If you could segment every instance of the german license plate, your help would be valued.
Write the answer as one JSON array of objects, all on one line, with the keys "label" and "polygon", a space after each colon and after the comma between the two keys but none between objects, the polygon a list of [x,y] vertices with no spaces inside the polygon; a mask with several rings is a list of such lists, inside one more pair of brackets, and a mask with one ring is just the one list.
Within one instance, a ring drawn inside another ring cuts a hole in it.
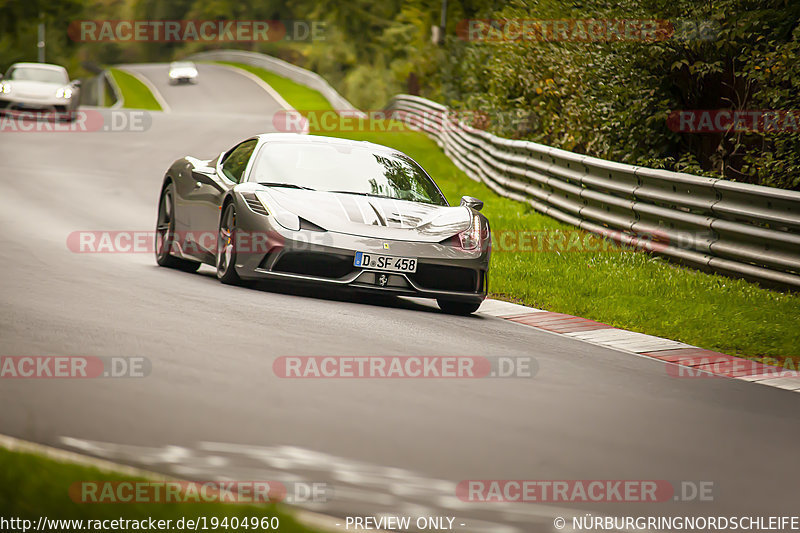
[{"label": "german license plate", "polygon": [[415,273],[417,266],[417,259],[383,255],[366,252],[356,252],[354,262],[354,266],[364,268],[368,268],[386,271]]}]

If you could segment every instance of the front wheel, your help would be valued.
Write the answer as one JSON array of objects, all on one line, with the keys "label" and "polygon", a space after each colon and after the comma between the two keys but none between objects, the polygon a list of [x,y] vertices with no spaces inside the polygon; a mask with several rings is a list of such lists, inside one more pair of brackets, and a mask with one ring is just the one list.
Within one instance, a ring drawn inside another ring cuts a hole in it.
[{"label": "front wheel", "polygon": [[437,299],[437,303],[442,311],[449,314],[460,315],[468,315],[477,311],[481,304],[480,302],[475,303],[473,302],[462,302],[439,299]]},{"label": "front wheel", "polygon": [[217,255],[216,259],[217,273],[217,278],[224,284],[238,285],[242,282],[235,269],[236,257],[235,240],[236,238],[235,231],[236,216],[234,204],[231,201],[226,207],[220,222],[217,245]]},{"label": "front wheel", "polygon": [[159,204],[156,231],[156,247],[155,251],[157,264],[161,266],[179,269],[188,272],[195,272],[201,264],[198,262],[185,260],[174,256],[170,253],[174,245],[175,233],[174,200],[173,202],[173,185],[170,183],[164,187]]}]

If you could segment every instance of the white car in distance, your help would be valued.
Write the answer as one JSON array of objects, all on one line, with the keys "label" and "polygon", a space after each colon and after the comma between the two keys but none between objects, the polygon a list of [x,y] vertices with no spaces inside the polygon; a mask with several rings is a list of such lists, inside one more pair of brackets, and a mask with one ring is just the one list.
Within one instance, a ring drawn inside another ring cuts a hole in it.
[{"label": "white car in distance", "polygon": [[171,63],[169,69],[169,84],[196,83],[198,76],[198,70],[193,62],[185,61],[177,61]]}]

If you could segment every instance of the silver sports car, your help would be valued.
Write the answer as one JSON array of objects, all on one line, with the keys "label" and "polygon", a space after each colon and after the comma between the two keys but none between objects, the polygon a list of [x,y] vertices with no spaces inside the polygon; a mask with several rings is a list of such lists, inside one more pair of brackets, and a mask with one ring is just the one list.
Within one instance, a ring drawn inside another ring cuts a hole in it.
[{"label": "silver sports car", "polygon": [[156,230],[156,256],[158,264],[194,272],[202,262],[216,267],[218,279],[231,285],[245,279],[273,279],[323,284],[402,295],[435,298],[443,311],[462,315],[476,311],[485,297],[491,244],[488,220],[479,212],[484,203],[472,197],[463,197],[460,206],[450,206],[433,180],[414,160],[396,150],[371,143],[299,134],[264,134],[244,141],[210,161],[187,157],[175,161],[165,175],[161,191]]}]

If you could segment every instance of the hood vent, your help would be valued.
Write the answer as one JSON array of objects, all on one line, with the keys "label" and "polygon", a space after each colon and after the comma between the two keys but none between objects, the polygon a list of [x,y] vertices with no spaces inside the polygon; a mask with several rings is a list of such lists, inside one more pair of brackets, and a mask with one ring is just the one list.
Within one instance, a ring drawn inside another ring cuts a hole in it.
[{"label": "hood vent", "polygon": [[300,224],[300,229],[303,230],[322,232],[328,231],[323,228],[299,216]]}]

